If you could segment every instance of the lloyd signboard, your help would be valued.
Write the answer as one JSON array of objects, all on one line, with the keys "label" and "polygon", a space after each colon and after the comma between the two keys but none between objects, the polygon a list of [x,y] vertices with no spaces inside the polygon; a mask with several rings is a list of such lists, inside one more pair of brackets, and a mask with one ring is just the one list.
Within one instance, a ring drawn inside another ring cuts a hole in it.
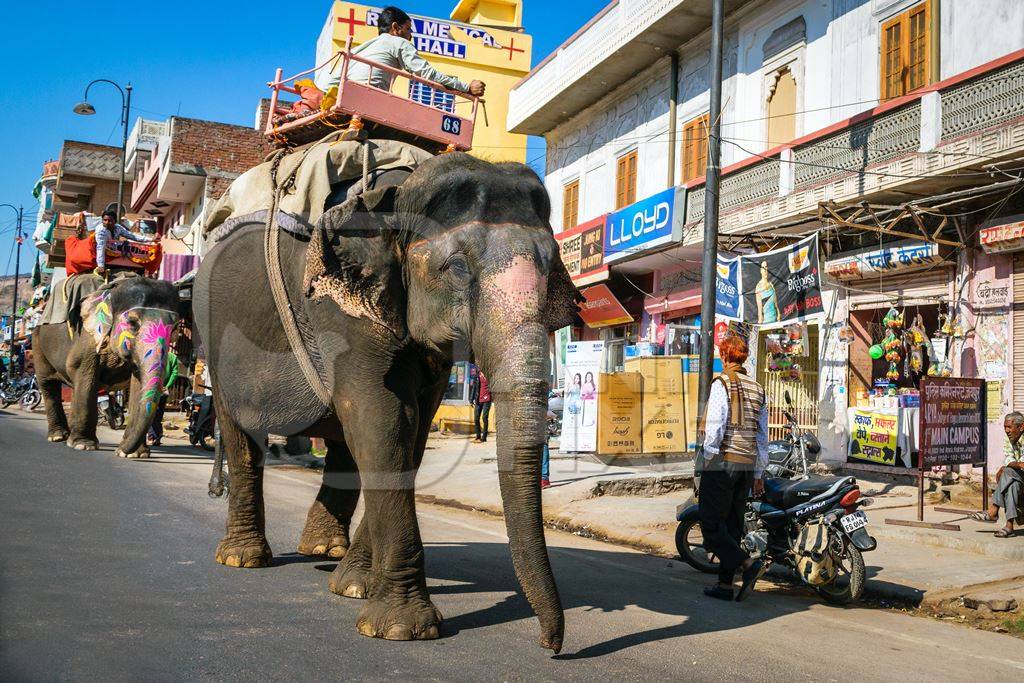
[{"label": "lloyd signboard", "polygon": [[610,214],[605,222],[604,239],[604,262],[609,263],[627,258],[662,245],[681,240],[683,223],[685,219],[685,188],[673,187]]}]

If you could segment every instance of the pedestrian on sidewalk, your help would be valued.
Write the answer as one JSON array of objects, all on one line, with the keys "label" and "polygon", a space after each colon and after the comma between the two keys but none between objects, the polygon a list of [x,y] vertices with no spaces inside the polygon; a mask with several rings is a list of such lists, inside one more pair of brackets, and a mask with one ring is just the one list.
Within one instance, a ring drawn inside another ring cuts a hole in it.
[{"label": "pedestrian on sidewalk", "polygon": [[703,444],[703,472],[699,486],[699,516],[706,549],[718,556],[720,563],[718,584],[703,589],[707,596],[723,600],[733,600],[733,584],[737,570],[742,570],[742,585],[734,600],[742,601],[751,591],[763,572],[763,562],[749,557],[739,546],[748,494],[752,489],[755,497],[763,494],[763,471],[768,462],[767,403],[765,389],[748,376],[742,365],[749,355],[747,344],[740,336],[730,336],[720,343],[719,351],[723,365],[722,373],[713,380],[703,420],[705,432]]},{"label": "pedestrian on sidewalk", "polygon": [[474,442],[483,443],[487,441],[489,429],[489,415],[492,399],[487,378],[479,368],[474,368],[471,372],[470,399],[474,407],[474,419],[475,437]]},{"label": "pedestrian on sidewalk", "polygon": [[1024,445],[1021,438],[1024,433],[1024,414],[1015,411],[1007,414],[1004,420],[1004,430],[1006,437],[1004,444],[1004,463],[998,472],[996,478],[997,482],[989,509],[975,514],[974,518],[980,521],[997,522],[1000,507],[1003,509],[1006,520],[1005,526],[994,533],[996,538],[1008,538],[1015,534],[1014,522],[1024,526]]}]

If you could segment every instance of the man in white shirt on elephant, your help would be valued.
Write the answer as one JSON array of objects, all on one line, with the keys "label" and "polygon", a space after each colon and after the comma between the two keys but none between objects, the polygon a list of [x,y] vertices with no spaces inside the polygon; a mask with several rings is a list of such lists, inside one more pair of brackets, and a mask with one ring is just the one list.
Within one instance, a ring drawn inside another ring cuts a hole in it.
[{"label": "man in white shirt on elephant", "polygon": [[[485,84],[479,80],[474,80],[467,84],[456,77],[438,71],[419,55],[412,41],[412,21],[408,14],[396,7],[388,6],[381,11],[378,21],[379,35],[352,51],[365,59],[408,72],[425,79],[439,83],[447,88],[480,97],[485,93]],[[360,62],[352,61],[349,67],[348,79],[354,82],[364,83],[383,90],[390,90],[395,74],[374,68]],[[327,88],[340,84],[340,75],[332,74]]]}]

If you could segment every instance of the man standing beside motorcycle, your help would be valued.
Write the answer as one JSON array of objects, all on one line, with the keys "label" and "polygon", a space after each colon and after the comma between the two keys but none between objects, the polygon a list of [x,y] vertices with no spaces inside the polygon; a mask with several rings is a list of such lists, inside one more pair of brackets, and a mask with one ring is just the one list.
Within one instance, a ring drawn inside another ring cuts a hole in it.
[{"label": "man standing beside motorcycle", "polygon": [[763,562],[749,557],[739,545],[743,530],[743,519],[749,491],[758,497],[764,492],[763,473],[768,462],[767,403],[765,389],[748,376],[742,365],[749,355],[747,343],[740,336],[730,336],[721,342],[719,349],[724,371],[713,380],[704,416],[703,471],[699,486],[699,517],[706,547],[720,559],[719,584],[703,589],[708,597],[733,601],[733,584],[737,570],[742,570],[742,585],[734,600],[742,601],[751,591],[763,572]]}]

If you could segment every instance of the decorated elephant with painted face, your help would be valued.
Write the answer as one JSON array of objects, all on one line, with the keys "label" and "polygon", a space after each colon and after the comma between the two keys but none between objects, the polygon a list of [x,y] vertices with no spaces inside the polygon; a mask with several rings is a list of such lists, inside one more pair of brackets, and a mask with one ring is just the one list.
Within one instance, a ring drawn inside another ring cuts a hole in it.
[{"label": "decorated elephant with painted face", "polygon": [[[265,535],[262,444],[266,433],[325,437],[328,447],[323,484],[307,518],[298,552],[343,558],[329,581],[333,593],[368,600],[356,623],[360,634],[397,640],[438,638],[441,620],[427,592],[422,544],[416,518],[414,484],[434,415],[445,392],[454,359],[472,356],[491,381],[491,390],[500,408],[497,426],[498,471],[512,560],[520,582],[541,623],[541,645],[559,651],[563,636],[563,612],[547,554],[541,513],[540,464],[546,428],[549,332],[572,322],[578,295],[562,262],[550,227],[548,194],[534,172],[520,163],[493,164],[455,152],[427,160],[397,185],[376,188],[331,208],[312,226],[284,213],[277,217],[280,245],[264,229],[265,212],[231,220],[197,273],[193,306],[210,365],[216,409],[231,476],[227,532],[216,551],[217,561],[232,567],[266,567],[273,557]],[[350,546],[348,526],[361,490],[366,510]],[[267,267],[276,255],[280,266],[282,307]]]},{"label": "decorated elephant with painted face", "polygon": [[[77,450],[97,449],[97,395],[99,388],[122,385],[130,380],[132,385],[128,425],[117,451],[120,457],[148,457],[149,451],[144,441],[164,389],[162,384],[171,335],[179,316],[179,298],[176,288],[169,282],[140,277],[126,277],[102,286],[83,300],[76,324],[47,324],[38,326],[33,333],[33,347],[37,378],[44,400],[48,423],[48,441],[64,441]],[[61,402],[61,388],[64,383],[73,387],[70,425]]]}]

